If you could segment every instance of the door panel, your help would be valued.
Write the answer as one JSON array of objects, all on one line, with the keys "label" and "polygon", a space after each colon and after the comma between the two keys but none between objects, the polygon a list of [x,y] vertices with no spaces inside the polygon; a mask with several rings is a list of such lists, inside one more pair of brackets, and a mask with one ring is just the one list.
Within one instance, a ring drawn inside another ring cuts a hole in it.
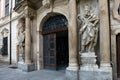
[{"label": "door panel", "polygon": [[48,35],[44,35],[44,45],[43,43],[44,47],[44,68],[47,69],[56,69],[56,34],[46,34]]},{"label": "door panel", "polygon": [[120,77],[120,34],[118,34],[117,39],[117,76]]}]

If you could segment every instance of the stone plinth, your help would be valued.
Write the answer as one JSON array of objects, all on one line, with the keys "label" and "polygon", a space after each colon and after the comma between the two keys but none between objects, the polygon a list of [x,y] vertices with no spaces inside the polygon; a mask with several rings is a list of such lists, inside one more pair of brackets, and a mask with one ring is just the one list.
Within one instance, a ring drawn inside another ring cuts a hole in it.
[{"label": "stone plinth", "polygon": [[112,68],[110,66],[105,68],[104,66],[99,68],[98,69],[98,65],[96,63],[96,59],[97,55],[96,57],[95,52],[87,52],[79,54],[82,56],[80,56],[81,58],[81,62],[82,64],[80,68],[79,75],[79,80],[112,80]]},{"label": "stone plinth", "polygon": [[106,71],[104,69],[104,71],[100,69],[99,69],[95,71],[86,71],[80,70],[79,75],[80,79],[79,77],[79,80],[112,80],[112,70]]},{"label": "stone plinth", "polygon": [[98,69],[98,67],[96,63],[96,59],[97,55],[96,57],[95,52],[85,52],[80,54],[82,55],[80,56],[81,58],[81,64],[82,64],[80,68],[80,70],[91,71],[89,70],[94,71],[96,69]]},{"label": "stone plinth", "polygon": [[35,64],[26,64],[23,62],[18,62],[18,68],[23,71],[28,72],[36,70],[35,69]]}]

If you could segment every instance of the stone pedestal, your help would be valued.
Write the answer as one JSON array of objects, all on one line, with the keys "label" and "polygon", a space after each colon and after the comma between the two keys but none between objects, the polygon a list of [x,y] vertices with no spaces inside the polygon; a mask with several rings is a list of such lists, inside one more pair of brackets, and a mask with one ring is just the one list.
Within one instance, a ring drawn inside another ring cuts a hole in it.
[{"label": "stone pedestal", "polygon": [[80,68],[79,75],[79,80],[112,80],[112,68],[111,67],[107,67],[105,70],[105,67],[102,67],[98,68],[98,65],[96,63],[96,59],[97,55],[96,57],[95,52],[84,52],[86,53],[81,53],[81,57],[80,55],[81,59],[81,62],[82,64]]},{"label": "stone pedestal", "polygon": [[35,69],[35,64],[27,64],[23,62],[18,62],[18,69],[19,69],[26,72],[34,71]]},{"label": "stone pedestal", "polygon": [[98,65],[96,63],[96,59],[97,55],[96,57],[95,52],[83,52],[85,53],[81,53],[81,64],[82,64],[80,68],[80,70],[91,71],[95,71],[93,70],[98,69]]},{"label": "stone pedestal", "polygon": [[79,75],[80,79],[79,77],[79,80],[112,80],[112,71],[111,70],[107,71],[99,69],[98,70],[92,71],[88,71],[80,70]]}]

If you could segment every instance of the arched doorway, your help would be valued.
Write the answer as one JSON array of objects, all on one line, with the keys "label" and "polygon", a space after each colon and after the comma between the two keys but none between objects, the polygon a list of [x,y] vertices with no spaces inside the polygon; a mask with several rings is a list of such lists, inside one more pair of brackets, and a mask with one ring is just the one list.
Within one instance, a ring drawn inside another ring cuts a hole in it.
[{"label": "arched doorway", "polygon": [[46,21],[43,26],[42,35],[43,33],[43,65],[44,69],[49,69],[56,70],[67,67],[69,60],[68,62],[69,58],[68,60],[69,57],[68,52],[68,27],[67,29],[68,22],[65,16],[61,15],[56,15],[49,17]]}]

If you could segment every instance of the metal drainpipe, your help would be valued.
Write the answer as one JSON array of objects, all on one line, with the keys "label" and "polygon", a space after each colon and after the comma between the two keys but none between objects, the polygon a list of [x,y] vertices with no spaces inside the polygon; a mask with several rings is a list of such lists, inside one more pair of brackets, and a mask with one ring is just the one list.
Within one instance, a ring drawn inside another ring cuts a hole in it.
[{"label": "metal drainpipe", "polygon": [[9,63],[11,66],[12,62],[12,58],[11,47],[12,47],[11,44],[12,43],[11,40],[12,36],[11,35],[11,30],[12,32],[11,27],[11,25],[12,21],[11,23],[12,17],[12,0],[11,0],[11,4],[10,13],[10,62]]},{"label": "metal drainpipe", "polygon": [[110,10],[111,12],[110,7],[110,0],[108,0],[108,9],[109,21],[109,30],[110,34],[109,32],[110,36],[110,62],[112,69],[112,77],[113,79],[111,80],[114,80],[114,69],[115,67],[113,61],[112,63],[112,59],[111,46],[111,16],[110,12],[111,14]]}]

